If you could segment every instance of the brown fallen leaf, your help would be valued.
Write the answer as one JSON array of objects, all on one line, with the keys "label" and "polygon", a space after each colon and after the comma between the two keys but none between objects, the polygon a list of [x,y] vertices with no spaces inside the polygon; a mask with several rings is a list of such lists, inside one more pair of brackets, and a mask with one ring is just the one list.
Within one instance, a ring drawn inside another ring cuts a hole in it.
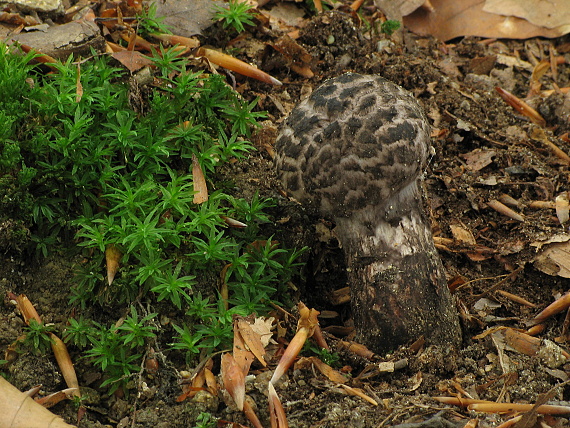
[{"label": "brown fallen leaf", "polygon": [[472,233],[467,229],[464,226],[455,224],[456,225],[450,225],[450,229],[455,240],[462,245],[471,246],[476,246],[476,241]]},{"label": "brown fallen leaf", "polygon": [[525,19],[514,16],[506,16],[502,14],[491,13],[485,10],[486,0],[464,0],[460,1],[438,0],[431,0],[433,9],[425,8],[419,8],[403,18],[404,25],[412,31],[422,35],[432,35],[443,41],[462,36],[476,36],[490,38],[500,38],[523,39],[534,37],[542,37],[553,38],[562,36],[570,31],[570,27],[565,25],[554,28],[547,28],[533,24]]},{"label": "brown fallen leaf", "polygon": [[467,168],[472,171],[479,171],[487,166],[492,163],[492,158],[496,155],[496,151],[489,149],[482,149],[478,148],[466,154],[462,154],[461,157],[465,159]]},{"label": "brown fallen leaf", "polygon": [[[134,72],[138,71],[144,67],[153,65],[152,61],[139,52],[137,51],[129,51],[125,49],[124,50],[114,51],[111,56],[125,66],[129,71]],[[111,43],[107,42],[111,49],[116,49]]]},{"label": "brown fallen leaf", "polygon": [[242,412],[244,408],[245,392],[245,377],[241,368],[230,353],[223,353],[221,360],[221,374],[224,387],[234,401],[237,407]]},{"label": "brown fallen leaf", "polygon": [[566,25],[570,22],[570,4],[566,1],[538,0],[485,0],[484,10],[491,13],[508,16],[515,16],[526,20],[535,25],[551,29]]},{"label": "brown fallen leaf", "polygon": [[270,84],[279,86],[283,83],[263,71],[229,55],[223,53],[212,49],[200,47],[195,52],[196,57],[202,57],[206,58],[214,64],[218,65],[232,71],[261,81]]},{"label": "brown fallen leaf", "polygon": [[570,278],[570,241],[564,242],[555,242],[545,245],[542,250],[535,258],[533,263],[535,267],[544,273],[553,276],[559,276],[565,278]]},{"label": "brown fallen leaf", "polygon": [[55,415],[43,407],[26,394],[21,392],[0,375],[0,403],[2,403],[0,415],[0,426],[8,428],[71,428],[75,425],[70,425],[63,421],[60,417]]},{"label": "brown fallen leaf", "polygon": [[248,350],[252,352],[260,363],[266,368],[267,364],[264,359],[265,350],[260,337],[252,328],[250,324],[246,319],[242,317],[238,317],[234,325],[234,335],[236,331],[236,323],[237,325],[237,329],[243,340]]},{"label": "brown fallen leaf", "polygon": [[60,402],[67,399],[72,399],[76,394],[76,388],[69,388],[53,393],[35,400],[39,404],[40,404],[47,409],[54,406]]}]

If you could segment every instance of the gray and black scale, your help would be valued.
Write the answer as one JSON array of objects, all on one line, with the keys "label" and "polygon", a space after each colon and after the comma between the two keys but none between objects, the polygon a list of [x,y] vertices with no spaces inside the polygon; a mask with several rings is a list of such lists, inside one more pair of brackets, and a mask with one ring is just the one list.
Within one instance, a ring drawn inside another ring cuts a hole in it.
[{"label": "gray and black scale", "polygon": [[296,106],[284,123],[275,145],[277,173],[288,193],[303,205],[318,210],[320,214],[335,221],[335,232],[345,252],[351,289],[351,302],[358,339],[376,351],[388,350],[424,335],[430,343],[459,345],[460,331],[456,309],[446,283],[444,271],[434,245],[429,221],[424,210],[419,182],[432,152],[429,124],[421,107],[409,92],[380,76],[349,73],[327,81]]}]

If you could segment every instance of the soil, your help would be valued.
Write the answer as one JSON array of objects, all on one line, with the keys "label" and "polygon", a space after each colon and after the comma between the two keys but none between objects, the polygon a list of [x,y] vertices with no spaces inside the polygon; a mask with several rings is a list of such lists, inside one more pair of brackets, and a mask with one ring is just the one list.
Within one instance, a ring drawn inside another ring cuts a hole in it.
[{"label": "soil", "polygon": [[[530,404],[569,377],[570,363],[549,367],[542,357],[500,348],[492,335],[474,338],[491,327],[505,326],[526,329],[525,322],[568,290],[569,280],[560,276],[550,276],[535,268],[536,248],[530,244],[564,231],[553,209],[530,209],[531,201],[550,201],[568,189],[569,166],[532,135],[538,127],[505,103],[494,89],[497,85],[523,98],[529,91],[532,68],[509,64],[505,58],[536,63],[547,56],[553,47],[562,55],[568,50],[568,39],[512,41],[465,38],[443,43],[403,31],[395,37],[369,36],[351,14],[336,10],[314,17],[303,30],[297,42],[311,55],[314,78],[304,78],[292,72],[286,59],[271,48],[253,50],[249,59],[284,83],[280,88],[238,77],[241,92],[248,98],[260,96],[260,109],[268,111],[269,119],[253,139],[259,150],[245,160],[219,170],[220,179],[233,181],[240,196],[247,198],[257,192],[262,196],[275,198],[280,204],[273,210],[276,238],[289,247],[311,246],[302,278],[296,279],[294,297],[329,315],[320,319],[332,348],[340,354],[340,365],[353,376],[350,386],[360,388],[379,403],[375,406],[350,394],[314,369],[292,367],[276,389],[288,415],[289,427],[413,427],[464,426],[469,418],[478,418],[480,427],[497,426],[506,416],[473,412],[434,401],[433,396],[455,396],[466,391],[472,398]],[[279,124],[297,101],[324,80],[347,71],[379,74],[411,91],[421,103],[433,124],[435,153],[425,177],[425,190],[432,217],[434,235],[462,316],[464,340],[461,349],[447,349],[418,344],[404,346],[390,354],[366,359],[343,348],[338,344],[339,326],[350,326],[349,304],[333,305],[331,291],[345,287],[346,267],[330,220],[316,217],[285,197],[275,177],[270,152]],[[180,371],[194,369],[167,348],[171,333],[163,333],[155,341],[161,367],[155,375],[143,371],[133,382],[140,393],[124,397],[108,396],[98,387],[100,375],[71,348],[84,394],[91,393],[81,427],[163,427],[194,426],[199,412],[209,412],[215,417],[249,426],[246,417],[222,398],[205,393],[178,404]],[[77,256],[63,252],[40,261],[24,258],[19,251],[21,235],[0,231],[3,251],[0,267],[0,295],[10,292],[27,295],[45,321],[61,326],[69,316],[68,293]],[[66,387],[53,358],[23,353],[9,368],[11,382],[22,391],[41,382],[43,391],[52,392]],[[569,141],[557,137],[569,132],[569,103],[565,96],[555,92],[549,97],[535,97],[530,100],[547,121],[546,135],[568,154]],[[23,322],[7,299],[0,307],[0,349],[4,349],[22,334]],[[248,381],[248,393],[264,426],[270,426],[265,393],[271,371],[256,371]],[[514,210],[524,215],[523,222],[506,216],[491,208],[488,202],[501,199],[504,193],[518,202]],[[240,49],[258,43],[274,43],[276,35],[259,29],[233,46]],[[554,341],[561,336],[564,316],[560,314],[549,321],[540,338]],[[50,409],[73,424],[77,410],[67,401]],[[563,386],[553,389],[549,401],[570,401],[570,388]],[[220,46],[224,37],[215,26],[205,37],[204,44]],[[563,64],[558,70],[556,85],[569,87],[570,76]],[[530,308],[505,296],[501,291],[512,292],[537,306]],[[568,418],[548,418],[548,426],[569,426]],[[381,371],[382,362],[396,362],[394,371]],[[540,80],[548,89],[553,85],[551,73]],[[90,308],[105,313],[125,308]],[[459,239],[458,229],[474,239]]]}]

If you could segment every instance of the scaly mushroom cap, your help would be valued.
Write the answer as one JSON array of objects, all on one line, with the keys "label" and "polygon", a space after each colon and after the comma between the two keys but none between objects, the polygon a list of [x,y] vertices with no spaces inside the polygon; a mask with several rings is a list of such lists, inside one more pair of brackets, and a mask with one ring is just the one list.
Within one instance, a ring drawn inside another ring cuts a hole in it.
[{"label": "scaly mushroom cap", "polygon": [[348,217],[371,206],[377,212],[402,191],[416,182],[426,166],[431,150],[429,125],[421,108],[415,99],[409,92],[379,76],[349,73],[327,81],[303,101],[296,106],[284,124],[276,143],[276,164],[278,173],[285,187],[291,195],[301,203],[313,205],[322,215],[334,218]]}]

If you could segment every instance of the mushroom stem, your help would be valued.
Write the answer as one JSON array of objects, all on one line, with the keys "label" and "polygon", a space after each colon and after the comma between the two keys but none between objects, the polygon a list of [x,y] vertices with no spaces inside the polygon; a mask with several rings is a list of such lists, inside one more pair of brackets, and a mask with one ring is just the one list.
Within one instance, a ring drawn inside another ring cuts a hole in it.
[{"label": "mushroom stem", "polygon": [[442,264],[434,245],[429,220],[425,214],[417,182],[413,182],[403,191],[375,211],[376,225],[362,221],[362,215],[369,217],[371,212],[357,212],[349,218],[337,218],[335,232],[345,251],[351,294],[352,311],[358,340],[377,352],[389,351],[404,343],[413,341],[424,335],[429,343],[459,345],[461,339],[459,325],[454,303],[448,289]]}]

